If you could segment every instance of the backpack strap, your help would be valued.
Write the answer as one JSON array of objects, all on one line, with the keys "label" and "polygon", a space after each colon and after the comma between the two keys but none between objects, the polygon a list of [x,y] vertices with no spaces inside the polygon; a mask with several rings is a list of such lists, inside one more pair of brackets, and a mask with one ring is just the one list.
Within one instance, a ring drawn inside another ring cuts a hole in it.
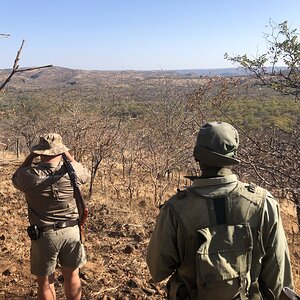
[{"label": "backpack strap", "polygon": [[[212,199],[215,211],[216,219],[218,225],[227,224],[226,211],[226,204],[227,198],[228,197],[224,196],[223,197],[215,198]],[[248,300],[247,278],[246,274],[240,274],[240,287],[241,287],[239,295],[236,297],[240,300]],[[254,193],[255,191],[256,186],[254,184],[250,184],[248,188],[249,192]]]},{"label": "backpack strap", "polygon": [[222,197],[218,198],[212,198],[215,210],[217,224],[226,224],[226,209],[225,207],[226,203],[225,203],[227,199],[226,197]]}]

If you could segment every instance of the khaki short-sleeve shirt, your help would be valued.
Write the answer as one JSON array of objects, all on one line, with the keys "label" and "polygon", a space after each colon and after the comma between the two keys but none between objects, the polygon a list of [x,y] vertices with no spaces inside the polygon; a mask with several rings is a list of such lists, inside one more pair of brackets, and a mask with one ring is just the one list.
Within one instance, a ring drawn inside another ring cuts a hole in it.
[{"label": "khaki short-sleeve shirt", "polygon": [[[28,214],[30,225],[45,226],[49,225],[57,221],[63,221],[71,219],[77,219],[78,217],[76,202],[73,196],[73,188],[70,181],[69,176],[64,165],[60,162],[58,165],[41,162],[27,167],[19,168],[14,174],[12,180],[14,186],[25,194],[26,201],[28,205]],[[71,162],[74,168],[77,176],[77,180],[79,184],[85,183],[89,177],[88,170],[79,163],[77,162]]]}]

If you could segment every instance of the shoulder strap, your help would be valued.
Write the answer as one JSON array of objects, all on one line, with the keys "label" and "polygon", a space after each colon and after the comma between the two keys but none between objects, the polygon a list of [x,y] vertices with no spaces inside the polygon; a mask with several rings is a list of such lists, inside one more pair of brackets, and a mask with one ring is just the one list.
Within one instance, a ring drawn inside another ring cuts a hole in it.
[{"label": "shoulder strap", "polygon": [[225,202],[227,198],[225,197],[222,197],[218,198],[213,198],[213,202],[215,210],[217,224],[226,224],[226,211],[225,207],[226,203]]}]

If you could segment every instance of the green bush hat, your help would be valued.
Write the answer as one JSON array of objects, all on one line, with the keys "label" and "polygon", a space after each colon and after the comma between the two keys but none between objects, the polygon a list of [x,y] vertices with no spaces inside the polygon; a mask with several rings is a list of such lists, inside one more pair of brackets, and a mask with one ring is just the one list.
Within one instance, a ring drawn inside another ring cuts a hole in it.
[{"label": "green bush hat", "polygon": [[193,153],[194,157],[199,161],[209,166],[220,167],[230,166],[238,164],[240,161],[237,157],[237,149],[239,145],[239,136],[237,130],[231,125],[225,122],[211,122],[202,126],[199,131]]},{"label": "green bush hat", "polygon": [[31,151],[36,154],[52,156],[59,155],[69,150],[63,143],[62,141],[62,137],[58,134],[54,133],[49,133],[40,137],[39,143],[31,148]]}]

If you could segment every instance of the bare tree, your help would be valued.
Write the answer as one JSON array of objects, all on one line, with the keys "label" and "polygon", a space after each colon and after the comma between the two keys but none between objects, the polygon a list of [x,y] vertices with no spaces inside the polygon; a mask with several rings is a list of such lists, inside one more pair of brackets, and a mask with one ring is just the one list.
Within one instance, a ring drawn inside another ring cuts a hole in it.
[{"label": "bare tree", "polygon": [[121,119],[114,120],[105,115],[102,119],[98,118],[94,124],[93,129],[91,133],[89,142],[88,147],[88,151],[91,161],[90,172],[91,170],[91,176],[89,192],[89,196],[91,197],[93,193],[93,186],[95,178],[101,162],[106,158],[112,153],[112,148],[119,132],[121,123]]},{"label": "bare tree", "polygon": [[[25,40],[23,40],[15,58],[13,66],[11,71],[7,78],[4,81],[0,86],[0,91],[2,91],[11,79],[16,73],[18,73],[35,70],[39,69],[52,67],[52,65],[48,65],[36,67],[26,68],[19,69],[19,62],[22,49],[25,42]],[[10,35],[6,34],[0,34],[3,36],[7,37]]]},{"label": "bare tree", "polygon": [[191,157],[191,145],[194,141],[193,136],[193,131],[191,131],[189,115],[185,107],[185,95],[173,91],[171,87],[165,86],[162,90],[160,101],[149,104],[146,116],[144,120],[144,130],[141,135],[144,145],[139,162],[140,166],[140,171],[147,173],[151,180],[154,192],[154,199],[156,203],[161,202],[163,197],[170,186],[172,177],[181,174],[181,171],[185,169],[186,165]]}]

